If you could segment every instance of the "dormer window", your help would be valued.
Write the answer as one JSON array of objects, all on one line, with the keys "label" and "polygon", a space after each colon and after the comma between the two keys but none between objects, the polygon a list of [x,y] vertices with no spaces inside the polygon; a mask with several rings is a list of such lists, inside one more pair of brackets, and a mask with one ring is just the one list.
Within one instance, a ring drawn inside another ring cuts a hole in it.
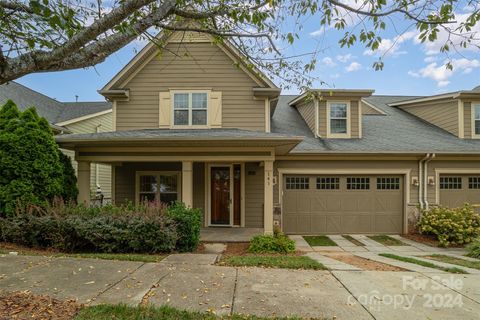
[{"label": "dormer window", "polygon": [[480,104],[475,104],[474,106],[473,104],[474,119],[473,123],[474,127],[474,132],[475,136],[480,137]]},{"label": "dormer window", "polygon": [[332,138],[350,138],[350,102],[342,102],[328,101],[327,104],[327,137]]},{"label": "dormer window", "polygon": [[173,122],[174,126],[183,127],[185,126],[192,127],[198,126],[203,127],[207,126],[208,92],[175,92],[173,95]]}]

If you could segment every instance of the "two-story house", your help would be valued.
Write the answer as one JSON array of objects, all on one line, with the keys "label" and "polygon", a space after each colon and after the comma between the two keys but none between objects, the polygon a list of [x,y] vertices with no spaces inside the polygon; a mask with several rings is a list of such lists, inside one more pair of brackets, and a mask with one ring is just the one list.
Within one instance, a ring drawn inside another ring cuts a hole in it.
[{"label": "two-story house", "polygon": [[215,42],[206,34],[177,32],[167,36],[165,49],[160,52],[155,44],[149,44],[100,91],[113,105],[113,132],[57,136],[57,141],[62,148],[74,150],[78,165],[79,201],[88,203],[91,163],[109,164],[112,168],[112,199],[116,203],[158,200],[164,202],[179,200],[190,206],[202,208],[204,226],[262,228],[265,233],[271,233],[274,225],[279,225],[287,233],[305,234],[326,233],[406,233],[418,216],[418,208],[435,205],[458,206],[465,202],[480,203],[480,123],[480,91],[474,90],[429,97],[375,96],[372,90],[311,90],[299,96],[281,96],[280,89],[262,73],[244,65],[244,58],[232,44]]}]

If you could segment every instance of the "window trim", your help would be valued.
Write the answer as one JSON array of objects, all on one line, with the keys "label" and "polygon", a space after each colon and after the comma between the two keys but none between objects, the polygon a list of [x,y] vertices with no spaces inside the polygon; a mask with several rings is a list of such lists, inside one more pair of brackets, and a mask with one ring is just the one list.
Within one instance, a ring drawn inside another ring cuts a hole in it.
[{"label": "window trim", "polygon": [[[351,136],[351,102],[346,100],[328,100],[327,103],[326,112],[327,110],[327,138],[350,138]],[[332,133],[331,130],[331,105],[334,104],[345,104],[347,107],[346,125],[347,127],[346,133]]]},{"label": "window trim", "polygon": [[476,119],[475,114],[475,110],[476,108],[480,108],[480,102],[471,102],[471,134],[473,139],[480,139],[480,133],[476,133],[475,130],[475,125],[477,121],[480,121],[480,119]]},{"label": "window trim", "polygon": [[[210,98],[211,90],[199,89],[187,89],[183,90],[170,90],[170,97],[171,119],[171,127],[177,129],[200,129],[209,128],[210,118],[209,120],[210,114]],[[195,125],[191,124],[192,122],[193,109],[192,106],[192,93],[205,93],[207,96],[207,108],[205,109],[207,114],[206,117],[206,125]],[[183,110],[188,110],[188,117],[189,125],[175,125],[175,115],[174,100],[175,94],[188,94],[189,96],[188,108]]]},{"label": "window trim", "polygon": [[[157,171],[136,171],[135,174],[135,203],[136,205],[140,204],[140,176],[145,175],[153,175],[157,176],[159,182],[159,176],[164,175],[176,175],[177,177],[177,201],[182,201],[182,185],[181,171],[165,171],[159,170]],[[160,194],[160,190],[158,190],[156,196]]]}]

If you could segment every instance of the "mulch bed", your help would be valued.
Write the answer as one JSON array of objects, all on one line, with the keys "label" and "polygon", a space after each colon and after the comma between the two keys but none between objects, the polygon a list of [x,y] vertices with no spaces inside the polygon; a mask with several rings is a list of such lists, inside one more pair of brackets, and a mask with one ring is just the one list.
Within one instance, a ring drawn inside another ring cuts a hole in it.
[{"label": "mulch bed", "polygon": [[367,271],[408,271],[408,270],[398,267],[383,263],[364,258],[356,256],[351,254],[346,254],[341,253],[337,254],[330,254],[326,256],[336,260],[346,263]]},{"label": "mulch bed", "polygon": [[82,306],[73,300],[62,301],[43,295],[35,295],[28,291],[21,291],[19,292],[14,292],[1,296],[0,297],[0,320],[15,319],[19,319],[24,320],[28,319],[57,320],[72,320]]},{"label": "mulch bed", "polygon": [[256,256],[274,256],[279,255],[300,256],[305,254],[305,253],[301,251],[297,251],[293,253],[286,254],[282,253],[270,253],[266,254],[256,253],[250,253],[247,251],[249,246],[249,242],[238,242],[234,243],[227,243],[226,245],[226,249],[223,253],[224,256],[249,256],[247,255]]}]

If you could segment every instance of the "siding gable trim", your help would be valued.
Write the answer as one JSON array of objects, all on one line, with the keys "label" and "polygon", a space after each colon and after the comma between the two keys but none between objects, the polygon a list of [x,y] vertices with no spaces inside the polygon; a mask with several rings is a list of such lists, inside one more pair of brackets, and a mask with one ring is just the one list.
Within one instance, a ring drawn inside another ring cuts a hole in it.
[{"label": "siding gable trim", "polygon": [[87,115],[81,117],[75,118],[65,121],[54,124],[58,126],[63,126],[70,125],[74,123],[90,119],[91,118],[92,118],[103,115],[113,112],[113,109],[108,109],[110,110],[106,110],[99,112]]}]

